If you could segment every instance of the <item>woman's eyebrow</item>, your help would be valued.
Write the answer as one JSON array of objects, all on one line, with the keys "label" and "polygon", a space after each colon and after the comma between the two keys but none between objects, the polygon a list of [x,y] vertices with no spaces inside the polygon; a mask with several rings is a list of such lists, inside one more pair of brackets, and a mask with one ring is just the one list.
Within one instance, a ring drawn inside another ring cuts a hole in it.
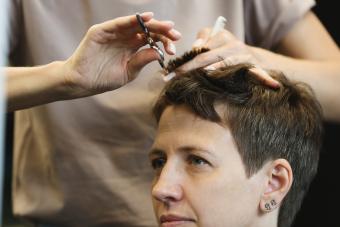
[{"label": "woman's eyebrow", "polygon": [[[195,145],[185,145],[187,146],[182,146],[176,149],[177,150],[183,153],[189,153],[197,151],[203,152],[207,154],[211,157],[215,159],[217,158],[215,154],[209,150],[210,149],[205,148]],[[152,148],[149,153],[148,156],[150,158],[153,156],[165,156],[166,154],[167,153],[163,150],[159,148]]]},{"label": "woman's eyebrow", "polygon": [[165,154],[164,150],[157,148],[152,148],[149,153],[148,155],[150,159],[151,156],[164,156]]},{"label": "woman's eyebrow", "polygon": [[196,145],[186,145],[188,146],[183,146],[178,148],[178,150],[183,152],[188,153],[196,151],[200,151],[206,153],[210,156],[214,158],[216,158],[216,154],[215,154],[210,150],[206,148],[201,147]]}]

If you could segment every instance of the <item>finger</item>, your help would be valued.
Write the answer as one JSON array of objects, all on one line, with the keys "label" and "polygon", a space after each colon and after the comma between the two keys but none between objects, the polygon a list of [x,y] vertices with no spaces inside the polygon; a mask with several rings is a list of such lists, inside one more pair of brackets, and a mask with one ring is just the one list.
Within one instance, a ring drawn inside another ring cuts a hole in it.
[{"label": "finger", "polygon": [[171,40],[164,36],[163,35],[151,33],[151,36],[155,42],[159,41],[162,42],[163,46],[165,50],[168,54],[172,55],[176,54],[176,48],[174,44]]},{"label": "finger", "polygon": [[238,39],[230,32],[226,30],[224,30],[219,32],[214,36],[209,38],[205,44],[205,48],[206,47],[212,50],[213,49],[217,48],[232,42],[238,41]]},{"label": "finger", "polygon": [[[150,33],[151,36],[154,41],[156,42],[161,41],[165,50],[168,54],[172,55],[176,54],[176,48],[174,44],[171,40],[164,36],[159,34]],[[133,38],[125,40],[126,45],[127,45],[130,47],[137,48],[137,49],[147,44],[145,35],[143,34],[138,34]]]},{"label": "finger", "polygon": [[[103,31],[110,32],[114,32],[118,30],[127,30],[133,28],[139,28],[139,31],[142,32],[142,30],[137,19],[135,15],[131,15],[129,16],[119,17],[112,20],[106,21],[100,24],[101,28],[105,30]],[[146,12],[141,14],[140,15],[144,22],[150,21],[152,18],[154,14],[151,12]]]},{"label": "finger", "polygon": [[[115,38],[125,39],[129,36],[133,36],[138,33],[142,33],[143,30],[138,21],[135,15],[130,15],[132,16],[120,17],[113,20],[107,21],[95,26],[95,31],[99,32],[115,34]],[[170,21],[161,21],[152,19],[154,13],[148,12],[146,13],[140,14],[146,26],[150,32],[158,33],[163,35],[167,37],[172,40],[177,40],[181,38],[181,33],[174,29],[174,22]]]},{"label": "finger", "polygon": [[138,74],[143,68],[145,66],[152,61],[160,59],[160,57],[158,53],[154,49],[150,48],[146,49],[144,49],[139,51],[132,56],[127,65],[127,69],[129,81],[135,79]]},{"label": "finger", "polygon": [[[174,29],[174,22],[170,21],[161,21],[154,19],[152,19],[147,22],[144,23],[150,33],[154,33],[161,34],[173,40],[177,40],[181,38],[181,33]],[[130,27],[125,27],[123,26],[117,27],[117,31],[122,35],[125,36],[132,35],[138,33],[143,32],[142,28],[139,23],[137,25],[133,24],[132,23]]]},{"label": "finger", "polygon": [[145,24],[147,28],[148,28],[150,32],[163,35],[173,40],[177,40],[181,38],[181,36],[182,36],[180,32],[173,28],[174,26],[174,22],[170,21],[160,21],[153,19],[146,23]]},{"label": "finger", "polygon": [[145,12],[141,14],[140,15],[144,22],[146,22],[152,19],[154,15],[153,12]]},{"label": "finger", "polygon": [[225,48],[217,48],[204,53],[202,53],[197,56],[193,59],[183,65],[176,70],[177,71],[181,72],[185,72],[198,68],[207,66],[220,61],[224,59],[225,52],[226,52]]},{"label": "finger", "polygon": [[[145,23],[145,25],[148,29],[150,33],[160,34],[172,40],[177,40],[181,38],[181,33],[172,27],[174,27],[174,22],[170,21],[160,21],[153,19],[152,19],[147,23]],[[132,36],[138,33],[143,33],[142,27],[138,23],[136,26],[132,26],[128,28],[124,27],[125,28],[116,28],[116,33],[118,33],[118,36],[124,39],[129,36]]]},{"label": "finger", "polygon": [[[150,31],[148,32],[153,32],[166,35],[167,34],[168,34],[170,30],[172,30],[174,26],[174,22],[170,21],[161,21],[154,19],[149,20],[151,21],[145,22],[144,23],[145,27]],[[143,32],[143,30],[139,22],[137,26],[123,27],[119,27],[119,32],[125,34],[123,35],[127,35],[134,34],[139,32]]]},{"label": "finger", "polygon": [[195,48],[199,48],[204,46],[204,45],[207,41],[208,40],[212,29],[207,27],[202,29],[198,32],[196,37],[196,41],[194,42],[192,47]]},{"label": "finger", "polygon": [[220,68],[227,66],[229,64],[226,64],[224,60],[217,62],[209,65],[203,68],[206,70],[213,71]]},{"label": "finger", "polygon": [[248,70],[252,74],[259,80],[264,84],[267,86],[274,88],[279,88],[281,86],[279,82],[270,76],[266,71],[259,67],[254,67]]},{"label": "finger", "polygon": [[[249,69],[249,71],[257,80],[261,81],[261,83],[269,87],[275,88],[279,88],[281,86],[279,82],[270,76],[266,71],[261,68],[257,66],[253,67],[254,68]],[[242,60],[245,58],[232,57],[228,57],[230,58],[225,59],[222,61],[215,63],[204,68],[206,70],[213,71],[220,68],[229,66],[230,65],[235,65],[239,63],[247,62],[247,60]]]},{"label": "finger", "polygon": [[218,62],[211,64],[205,67],[204,69],[209,70],[214,70],[219,69],[219,68],[237,64],[246,62],[251,63],[251,59],[252,59],[251,55],[247,54],[248,55],[237,55],[231,56],[223,59],[222,57],[220,58],[224,60],[222,60]]}]

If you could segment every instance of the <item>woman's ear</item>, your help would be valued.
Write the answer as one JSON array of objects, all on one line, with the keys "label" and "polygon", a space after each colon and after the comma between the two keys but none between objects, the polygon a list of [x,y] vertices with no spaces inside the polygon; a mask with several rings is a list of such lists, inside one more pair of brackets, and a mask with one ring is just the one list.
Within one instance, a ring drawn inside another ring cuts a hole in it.
[{"label": "woman's ear", "polygon": [[260,210],[263,212],[270,212],[280,206],[280,204],[289,191],[293,182],[293,175],[291,167],[288,161],[284,159],[278,159],[271,162],[266,168],[267,168],[266,172],[268,177],[260,202]]}]

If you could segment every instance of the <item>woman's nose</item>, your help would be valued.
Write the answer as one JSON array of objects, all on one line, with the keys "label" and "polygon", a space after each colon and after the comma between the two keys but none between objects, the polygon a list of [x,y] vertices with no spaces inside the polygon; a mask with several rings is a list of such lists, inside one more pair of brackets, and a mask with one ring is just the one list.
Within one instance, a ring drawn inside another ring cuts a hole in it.
[{"label": "woman's nose", "polygon": [[183,195],[183,189],[181,183],[181,178],[180,173],[173,168],[168,168],[165,166],[162,171],[158,178],[156,179],[152,188],[152,195],[156,200],[167,203],[179,201],[182,199]]}]

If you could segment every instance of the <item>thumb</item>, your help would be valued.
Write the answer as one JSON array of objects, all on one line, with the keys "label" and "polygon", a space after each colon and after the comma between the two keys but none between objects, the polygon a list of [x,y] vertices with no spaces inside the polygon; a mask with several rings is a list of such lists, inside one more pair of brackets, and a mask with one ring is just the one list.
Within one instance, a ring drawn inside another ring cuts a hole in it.
[{"label": "thumb", "polygon": [[201,47],[205,44],[206,44],[208,40],[210,37],[210,36],[212,29],[207,27],[208,28],[204,28],[199,31],[196,37],[196,41],[193,44],[193,48],[197,48]]},{"label": "thumb", "polygon": [[156,50],[155,50],[151,48],[146,48],[148,49],[143,49],[135,53],[131,58],[127,64],[128,80],[131,81],[136,78],[139,72],[149,63],[155,60],[161,59],[160,58],[160,57]]}]

